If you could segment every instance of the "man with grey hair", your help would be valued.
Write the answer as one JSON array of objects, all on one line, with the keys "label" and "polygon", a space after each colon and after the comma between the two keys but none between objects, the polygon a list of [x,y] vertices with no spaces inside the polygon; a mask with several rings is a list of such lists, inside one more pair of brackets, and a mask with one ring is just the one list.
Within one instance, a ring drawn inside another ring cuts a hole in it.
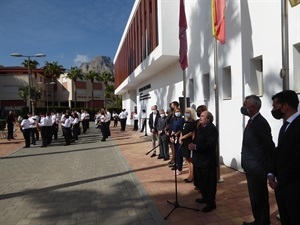
[{"label": "man with grey hair", "polygon": [[260,98],[255,95],[250,95],[245,98],[243,105],[240,110],[243,115],[250,117],[244,131],[241,154],[241,165],[244,170],[246,176],[252,212],[254,218],[254,222],[244,222],[243,225],[266,224],[270,224],[269,194],[268,192],[267,175],[270,167],[271,157],[275,149],[275,145],[272,139],[271,129],[266,119],[260,114],[261,102]]},{"label": "man with grey hair", "polygon": [[[152,113],[151,111],[149,118],[149,126],[151,134],[152,146],[154,148],[155,148],[157,140],[158,140],[158,133],[157,126],[158,120],[160,116],[158,111],[157,109],[157,105],[153,105],[151,108]],[[154,151],[151,157],[155,157],[156,155],[156,149],[154,149]],[[160,158],[162,158],[162,156],[157,157]]]}]

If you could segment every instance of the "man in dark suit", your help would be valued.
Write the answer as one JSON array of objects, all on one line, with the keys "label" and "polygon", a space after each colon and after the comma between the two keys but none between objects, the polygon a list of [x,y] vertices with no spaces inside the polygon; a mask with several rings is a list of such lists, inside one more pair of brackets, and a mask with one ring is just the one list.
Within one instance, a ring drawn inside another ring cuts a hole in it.
[{"label": "man in dark suit", "polygon": [[300,112],[298,112],[299,100],[297,95],[294,91],[286,90],[276,94],[272,97],[273,103],[273,108],[271,112],[275,119],[283,119],[284,123],[279,133],[277,147],[272,161],[270,173],[268,175],[269,186],[274,189],[279,212],[282,225],[294,225],[299,224],[300,181],[299,179],[300,169],[299,165],[300,157]]},{"label": "man in dark suit", "polygon": [[213,123],[213,118],[212,114],[208,111],[203,111],[200,116],[200,122],[201,126],[197,127],[196,132],[194,143],[189,144],[188,148],[193,151],[193,156],[194,172],[196,176],[200,180],[199,184],[199,188],[202,196],[202,198],[196,199],[196,203],[204,203],[208,204],[202,209],[202,212],[210,212],[216,208],[216,202],[217,180],[217,149],[218,135],[219,137],[218,131],[216,127]]},{"label": "man in dark suit", "polygon": [[244,225],[270,225],[270,219],[269,196],[267,180],[267,176],[270,166],[271,158],[275,149],[275,145],[272,139],[271,129],[266,119],[260,114],[261,102],[260,98],[255,95],[250,95],[245,98],[243,105],[241,108],[241,113],[246,116],[250,117],[250,118],[244,131],[243,137],[241,157],[241,164],[246,176],[252,212],[254,218],[254,222],[243,222]]},{"label": "man in dark suit", "polygon": [[151,107],[151,111],[152,111],[149,116],[149,126],[151,134],[152,146],[154,148],[155,148],[151,157],[155,157],[156,155],[156,143],[158,139],[158,133],[157,126],[158,120],[160,116],[156,105],[155,105]]}]

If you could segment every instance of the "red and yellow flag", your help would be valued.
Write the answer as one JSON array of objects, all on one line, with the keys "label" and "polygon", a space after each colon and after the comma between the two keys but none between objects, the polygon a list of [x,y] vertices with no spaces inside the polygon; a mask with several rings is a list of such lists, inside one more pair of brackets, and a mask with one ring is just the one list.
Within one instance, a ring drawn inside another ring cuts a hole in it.
[{"label": "red and yellow flag", "polygon": [[226,4],[225,0],[213,0],[211,1],[212,5],[212,34],[216,39],[220,41],[221,45],[225,43],[225,14]]},{"label": "red and yellow flag", "polygon": [[289,1],[291,5],[291,7],[293,7],[299,4],[300,4],[300,0],[289,0]]}]

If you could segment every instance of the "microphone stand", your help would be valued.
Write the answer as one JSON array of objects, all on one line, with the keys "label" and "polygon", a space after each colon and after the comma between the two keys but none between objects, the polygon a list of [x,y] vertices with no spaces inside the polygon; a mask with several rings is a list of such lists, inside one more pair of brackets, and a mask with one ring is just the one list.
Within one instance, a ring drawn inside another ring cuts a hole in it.
[{"label": "microphone stand", "polygon": [[163,141],[156,146],[146,153],[146,155],[147,155],[161,145],[169,139],[167,139]]},{"label": "microphone stand", "polygon": [[175,150],[175,159],[174,157],[175,163],[175,171],[174,169],[175,173],[175,202],[171,202],[167,200],[167,203],[172,204],[174,207],[164,219],[166,220],[173,211],[178,208],[183,208],[192,210],[199,211],[199,209],[193,208],[182,206],[181,207],[178,201],[178,196],[177,179],[177,169],[178,165],[176,165],[176,148]]}]

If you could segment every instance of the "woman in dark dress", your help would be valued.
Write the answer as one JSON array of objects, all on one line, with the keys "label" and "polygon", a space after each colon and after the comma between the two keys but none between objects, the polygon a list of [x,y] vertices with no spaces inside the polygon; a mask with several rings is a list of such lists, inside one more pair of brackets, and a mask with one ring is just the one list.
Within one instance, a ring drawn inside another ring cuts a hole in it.
[{"label": "woman in dark dress", "polygon": [[193,136],[196,126],[196,119],[197,121],[196,111],[192,108],[186,108],[185,113],[185,123],[184,123],[182,131],[180,135],[179,142],[181,145],[182,156],[184,157],[188,166],[188,172],[189,172],[188,176],[184,181],[188,183],[192,182],[194,178],[193,168],[192,159],[192,151],[188,150],[188,146],[191,142],[192,144]]}]

